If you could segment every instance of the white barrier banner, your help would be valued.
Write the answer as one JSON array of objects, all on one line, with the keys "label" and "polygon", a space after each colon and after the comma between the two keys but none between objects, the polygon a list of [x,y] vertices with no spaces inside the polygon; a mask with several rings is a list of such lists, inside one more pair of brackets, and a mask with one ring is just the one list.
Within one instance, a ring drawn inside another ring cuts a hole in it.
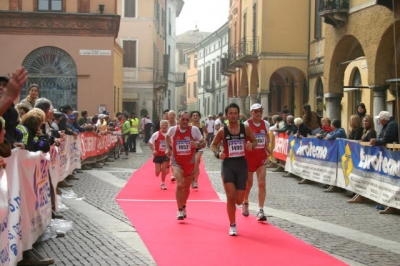
[{"label": "white barrier banner", "polygon": [[23,247],[22,239],[23,237],[20,222],[21,224],[21,209],[20,207],[22,203],[21,188],[21,179],[19,173],[19,168],[17,162],[17,156],[26,151],[19,149],[14,149],[10,157],[4,158],[7,164],[6,168],[7,180],[8,180],[9,204],[8,231],[8,239],[9,241],[8,246],[10,265],[16,265],[18,261],[22,259]]},{"label": "white barrier banner", "polygon": [[32,245],[43,232],[50,223],[52,210],[51,205],[51,197],[49,177],[49,173],[50,155],[39,152],[31,152],[24,150],[18,150],[18,155],[17,157],[18,165],[22,165],[25,167],[20,167],[17,172],[21,182],[21,203],[20,207],[22,219],[20,224],[23,235],[23,250],[27,250],[31,249]]},{"label": "white barrier banner", "polygon": [[81,142],[79,134],[76,140],[74,137],[70,136],[66,136],[59,147],[60,161],[60,169],[59,169],[61,180],[58,181],[60,181],[64,180],[67,176],[71,174],[73,170],[77,168],[81,168],[80,151],[80,144]]},{"label": "white barrier banner", "polygon": [[338,181],[337,186],[350,190],[360,195],[387,206],[400,209],[400,153],[390,151],[381,146],[363,146],[358,143],[344,140],[339,140],[338,173]]},{"label": "white barrier banner", "polygon": [[286,158],[285,170],[306,179],[312,180],[323,184],[336,185],[337,169],[337,156],[338,144],[334,141],[325,140],[316,138],[295,138],[290,135],[289,142],[290,147],[287,159]]},{"label": "white barrier banner", "polygon": [[4,169],[1,169],[0,172],[0,265],[2,266],[9,265],[9,257],[10,251],[9,252],[8,230],[9,205],[7,174]]}]

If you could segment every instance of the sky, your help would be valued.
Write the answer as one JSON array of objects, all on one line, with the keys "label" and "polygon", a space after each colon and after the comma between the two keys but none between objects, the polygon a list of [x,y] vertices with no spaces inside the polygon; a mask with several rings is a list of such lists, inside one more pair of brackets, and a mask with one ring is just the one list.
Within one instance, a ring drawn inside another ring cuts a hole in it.
[{"label": "sky", "polygon": [[176,35],[179,35],[189,30],[194,30],[196,24],[200,31],[207,32],[213,32],[222,26],[226,22],[228,21],[229,13],[229,0],[184,0],[184,5],[182,10],[179,16],[176,21]]}]

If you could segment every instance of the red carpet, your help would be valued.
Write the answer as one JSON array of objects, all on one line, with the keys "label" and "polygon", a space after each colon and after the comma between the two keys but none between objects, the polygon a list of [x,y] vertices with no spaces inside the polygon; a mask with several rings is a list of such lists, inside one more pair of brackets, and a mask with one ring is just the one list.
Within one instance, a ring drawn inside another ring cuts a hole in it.
[{"label": "red carpet", "polygon": [[191,191],[187,208],[187,219],[180,221],[176,220],[177,208],[175,200],[175,184],[167,179],[168,191],[162,191],[159,186],[161,181],[154,174],[154,166],[150,159],[146,164],[136,171],[117,197],[117,201],[143,240],[158,265],[259,265],[347,265],[342,262],[281,230],[267,223],[258,223],[253,216],[243,217],[238,209],[237,214],[238,237],[232,237],[228,235],[229,223],[226,212],[226,204],[220,201],[212,186],[204,169],[204,165],[201,165],[202,172],[199,178],[199,189]]}]

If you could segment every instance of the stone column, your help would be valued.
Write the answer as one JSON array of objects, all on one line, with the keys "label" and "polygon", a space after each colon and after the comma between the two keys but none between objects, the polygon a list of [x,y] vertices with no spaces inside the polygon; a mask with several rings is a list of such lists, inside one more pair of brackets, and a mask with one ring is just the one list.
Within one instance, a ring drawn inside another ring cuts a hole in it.
[{"label": "stone column", "polygon": [[341,119],[341,100],[343,96],[343,93],[325,93],[324,96],[326,102],[326,106],[327,118],[328,116],[331,120],[336,119]]},{"label": "stone column", "polygon": [[263,116],[269,116],[268,109],[269,111],[268,101],[269,103],[268,99],[269,95],[269,91],[260,91],[260,103],[263,107]]},{"label": "stone column", "polygon": [[[386,110],[385,99],[385,92],[387,88],[388,87],[376,86],[371,86],[371,87],[373,91],[373,114],[370,114],[374,117],[378,115],[381,111],[385,111]],[[380,132],[382,128],[382,126],[376,122],[375,123],[375,130],[376,128],[377,132]]]},{"label": "stone column", "polygon": [[248,97],[250,97],[250,106],[256,103],[257,103],[257,94],[252,94]]},{"label": "stone column", "polygon": [[238,100],[237,104],[239,105],[240,111],[242,113],[244,113],[245,109],[245,103],[246,97],[239,97]]}]

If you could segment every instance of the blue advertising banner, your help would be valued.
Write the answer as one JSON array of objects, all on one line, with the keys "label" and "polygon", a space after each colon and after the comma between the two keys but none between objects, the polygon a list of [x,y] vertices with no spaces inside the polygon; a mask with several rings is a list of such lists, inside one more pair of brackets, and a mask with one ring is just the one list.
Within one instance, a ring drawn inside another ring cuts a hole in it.
[{"label": "blue advertising banner", "polygon": [[381,146],[363,146],[358,143],[345,140],[339,140],[338,169],[338,179],[337,186],[350,190],[362,196],[366,197],[389,207],[400,208],[400,153],[390,151]]},{"label": "blue advertising banner", "polygon": [[327,140],[315,138],[296,138],[290,135],[289,142],[289,151],[285,166],[285,170],[303,178],[326,184],[332,185],[336,185],[337,159],[338,146],[336,141]]}]

